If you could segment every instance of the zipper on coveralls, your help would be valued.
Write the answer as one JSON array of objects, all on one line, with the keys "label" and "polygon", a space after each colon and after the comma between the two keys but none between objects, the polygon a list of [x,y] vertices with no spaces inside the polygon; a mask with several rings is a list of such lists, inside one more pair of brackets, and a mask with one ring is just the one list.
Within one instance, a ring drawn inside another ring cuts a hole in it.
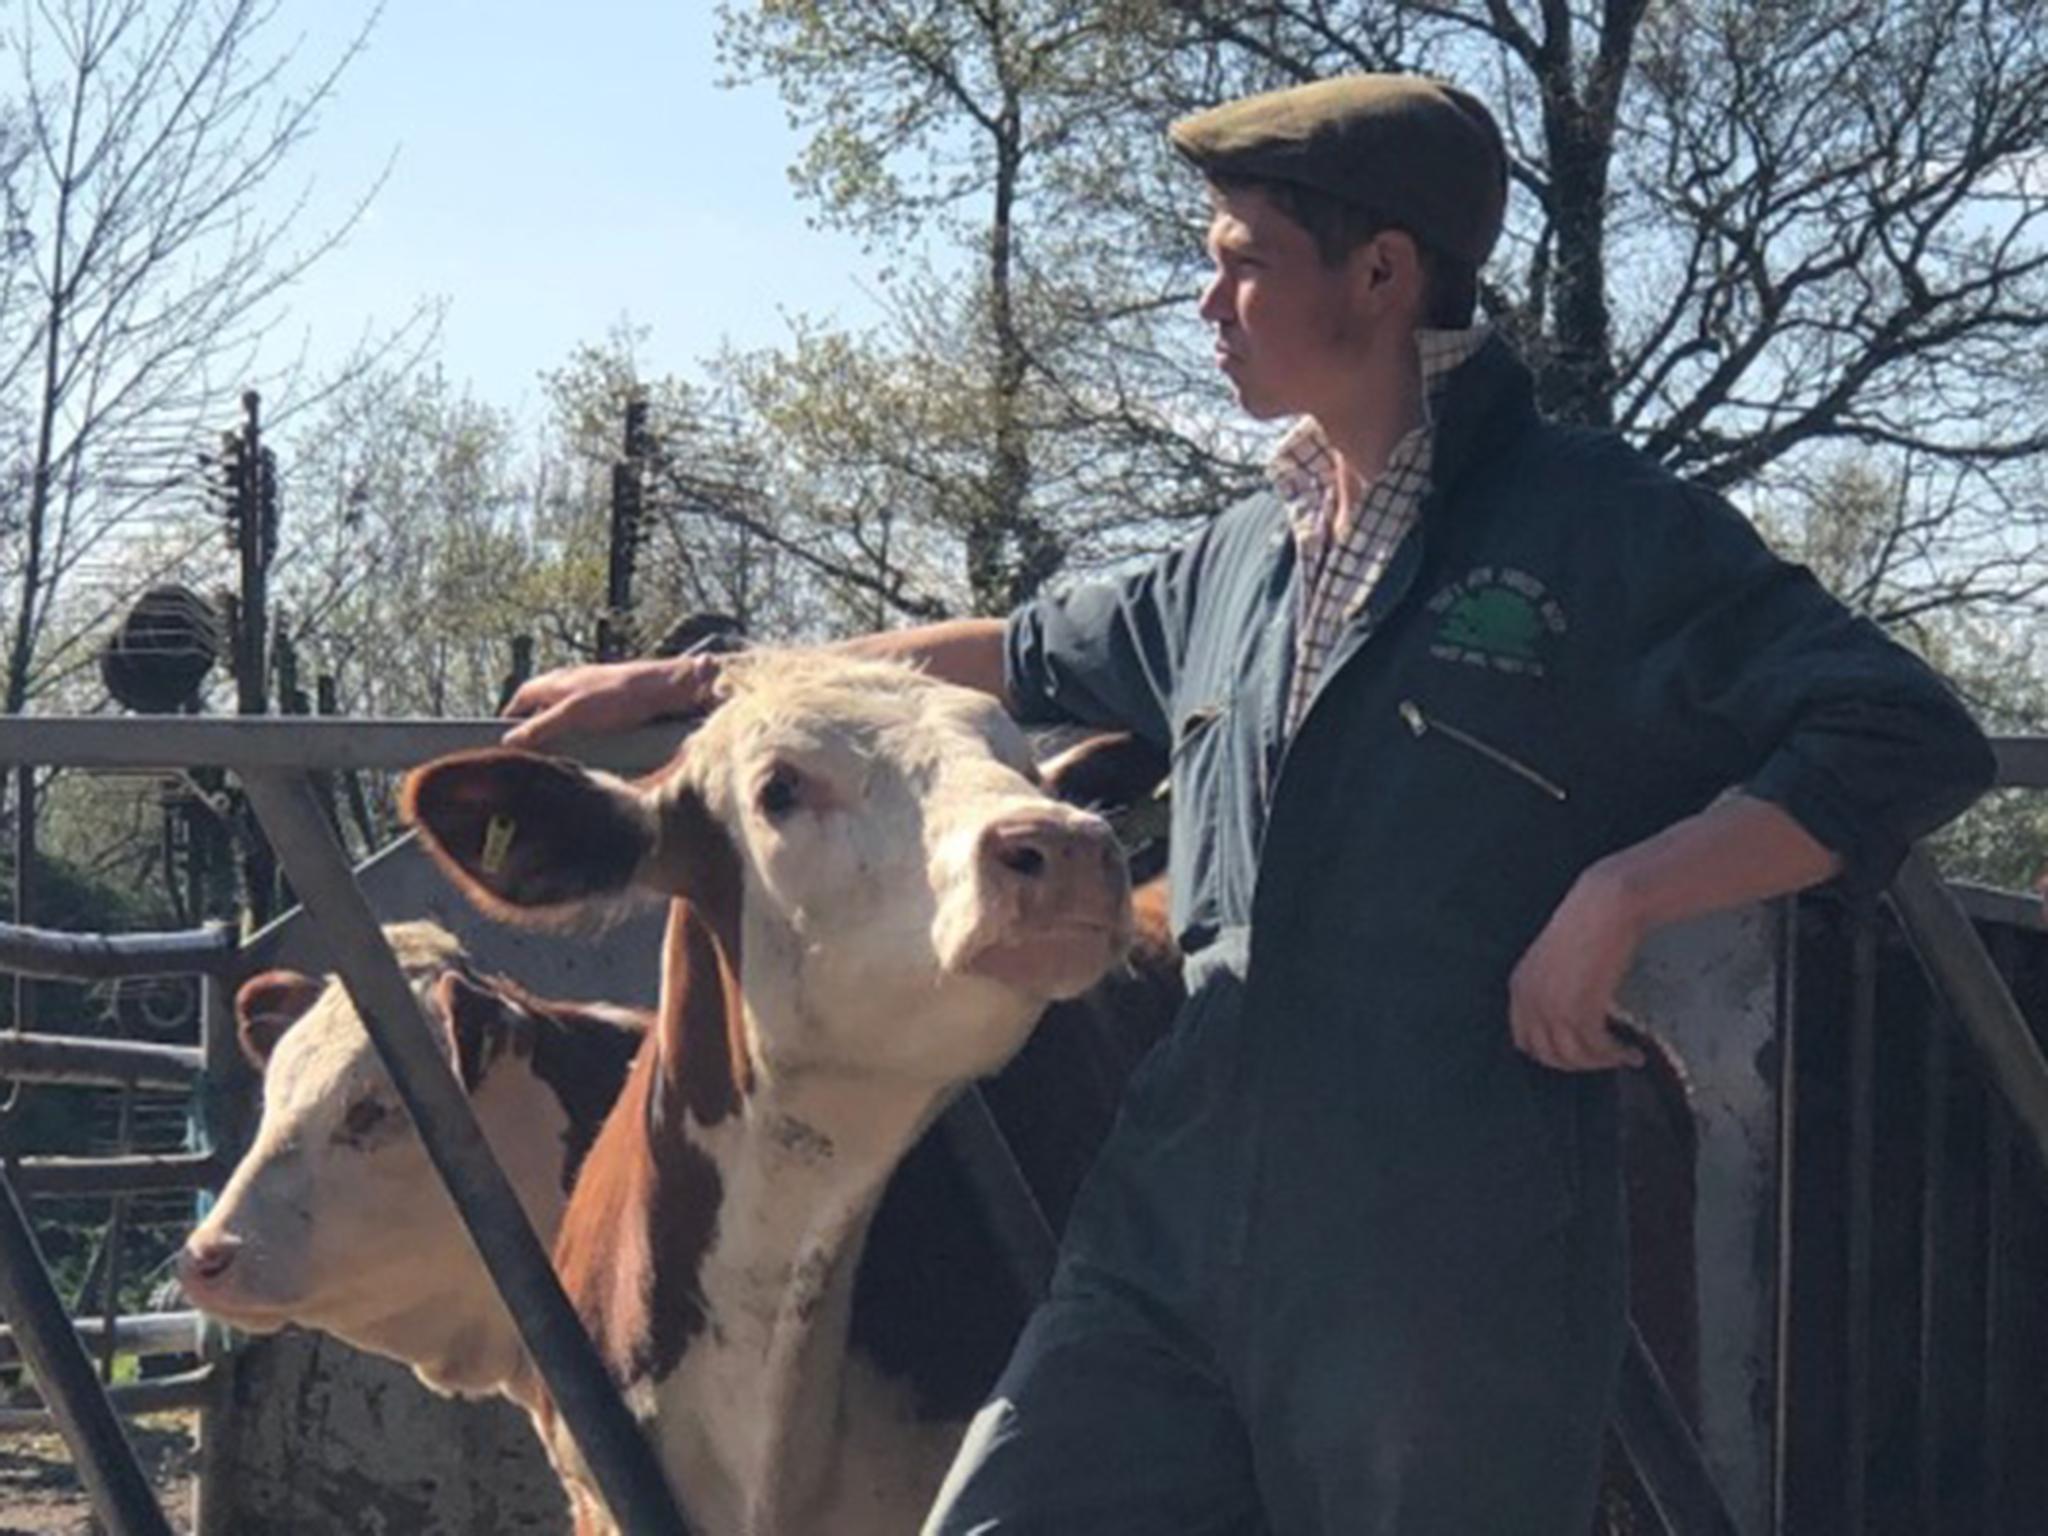
[{"label": "zipper on coveralls", "polygon": [[1412,735],[1418,739],[1433,731],[1481,755],[1518,776],[1558,802],[1567,801],[1566,790],[1525,763],[1467,732],[1432,717],[1412,700],[1403,699],[1398,706],[1400,716]]}]

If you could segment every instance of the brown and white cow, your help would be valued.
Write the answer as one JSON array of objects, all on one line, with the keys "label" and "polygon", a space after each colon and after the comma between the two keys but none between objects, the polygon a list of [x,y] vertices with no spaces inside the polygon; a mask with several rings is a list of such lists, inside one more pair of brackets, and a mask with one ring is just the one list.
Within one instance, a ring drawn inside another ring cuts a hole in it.
[{"label": "brown and white cow", "polygon": [[[500,1392],[522,1368],[526,1356],[512,1324],[340,982],[273,970],[248,980],[236,995],[243,1050],[263,1073],[262,1115],[250,1148],[178,1258],[178,1279],[195,1306],[245,1331],[266,1332],[291,1324],[326,1330],[356,1346],[403,1362],[434,1390],[473,1396]],[[544,1243],[554,1239],[576,1171],[617,1095],[651,1018],[644,1012],[604,1005],[545,1001],[499,977],[478,975],[454,937],[430,922],[387,926],[387,936],[470,1098],[480,1125]]]},{"label": "brown and white cow", "polygon": [[[892,1172],[963,1082],[996,1070],[1017,1051],[1047,1002],[1087,990],[1125,951],[1132,925],[1123,857],[1104,822],[1051,801],[1035,781],[1026,741],[993,701],[894,666],[797,653],[748,657],[728,665],[726,700],[663,771],[636,786],[523,752],[470,753],[424,767],[406,783],[406,810],[457,883],[489,912],[530,923],[638,889],[671,898],[657,1025],[580,1175],[554,1249],[560,1277],[701,1533],[900,1533],[918,1525],[963,1425],[921,1417],[912,1394],[847,1349],[857,1269],[873,1215]],[[538,1381],[516,1383],[567,1481],[582,1533],[612,1529]]]}]

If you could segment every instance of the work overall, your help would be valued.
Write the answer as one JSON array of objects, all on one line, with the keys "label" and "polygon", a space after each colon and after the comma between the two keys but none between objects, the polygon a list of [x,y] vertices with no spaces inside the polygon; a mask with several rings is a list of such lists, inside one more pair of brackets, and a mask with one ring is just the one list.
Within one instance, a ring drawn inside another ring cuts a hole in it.
[{"label": "work overall", "polygon": [[1131,1083],[1119,1122],[1074,1211],[1054,1285],[968,1440],[928,1530],[1081,1536],[1219,1532],[1584,1536],[1625,1325],[1613,1079],[1549,1071],[1514,1050],[1507,1025],[1508,974],[1582,870],[1736,787],[1781,805],[1844,860],[1848,886],[1881,886],[1911,839],[1967,805],[1991,773],[1984,739],[1938,677],[1765,549],[1739,515],[1608,437],[1542,423],[1523,366],[1496,340],[1451,376],[1439,409],[1433,492],[1335,655],[1296,734],[1282,740],[1296,604],[1293,542],[1278,498],[1255,495],[1144,573],[1026,606],[1006,632],[1006,677],[1019,715],[1130,728],[1172,752],[1172,916],[1188,957],[1189,1002]]}]

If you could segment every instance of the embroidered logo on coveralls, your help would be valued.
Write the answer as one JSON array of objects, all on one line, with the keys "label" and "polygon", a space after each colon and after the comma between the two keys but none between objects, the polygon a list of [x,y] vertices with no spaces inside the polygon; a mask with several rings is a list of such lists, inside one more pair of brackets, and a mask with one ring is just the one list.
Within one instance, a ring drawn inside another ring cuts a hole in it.
[{"label": "embroidered logo on coveralls", "polygon": [[1565,633],[1568,625],[1564,610],[1539,579],[1510,567],[1477,566],[1433,596],[1427,607],[1440,618],[1429,648],[1433,658],[1473,665],[1508,674],[1540,678],[1546,674],[1544,655],[1551,640]]}]

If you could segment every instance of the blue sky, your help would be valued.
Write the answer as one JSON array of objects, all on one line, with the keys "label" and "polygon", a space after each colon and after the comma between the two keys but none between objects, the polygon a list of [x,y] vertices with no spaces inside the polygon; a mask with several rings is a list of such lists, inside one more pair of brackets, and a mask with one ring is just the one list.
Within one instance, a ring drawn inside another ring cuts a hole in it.
[{"label": "blue sky", "polygon": [[[390,177],[346,246],[326,258],[294,293],[280,345],[306,339],[314,359],[342,353],[366,324],[399,320],[424,296],[448,298],[441,353],[451,378],[485,400],[523,411],[536,403],[536,374],[561,362],[578,342],[600,340],[623,316],[651,330],[641,356],[649,373],[686,372],[727,338],[746,346],[785,338],[784,310],[872,321],[862,275],[879,265],[850,235],[811,230],[785,173],[800,145],[772,88],[719,89],[710,0],[391,0],[316,131],[273,190],[282,201],[313,181],[307,228],[332,220],[392,161]],[[331,60],[363,17],[356,5],[286,0],[272,39],[281,45],[302,34],[301,68]]]}]

